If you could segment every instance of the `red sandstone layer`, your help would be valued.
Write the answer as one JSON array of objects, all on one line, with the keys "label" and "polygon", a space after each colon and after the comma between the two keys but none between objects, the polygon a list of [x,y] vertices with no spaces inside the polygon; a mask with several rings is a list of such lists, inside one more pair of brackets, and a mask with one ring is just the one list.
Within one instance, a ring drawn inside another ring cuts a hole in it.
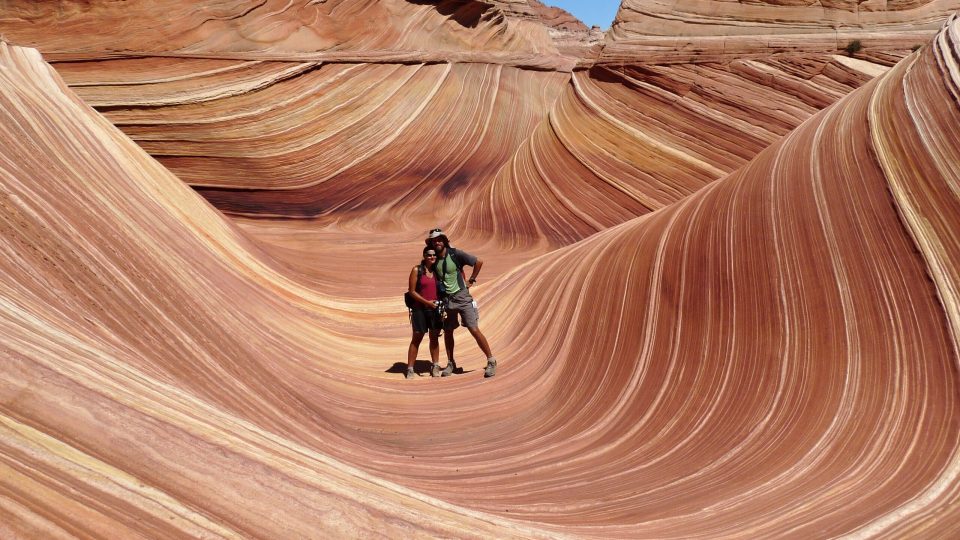
[{"label": "red sandstone layer", "polygon": [[[954,21],[918,52],[881,46],[852,57],[799,50],[712,61],[605,63],[577,72],[509,67],[497,44],[488,57],[501,63],[332,64],[293,56],[178,59],[172,55],[56,62],[54,73],[33,50],[0,48],[0,307],[0,537],[190,537],[403,536],[526,537],[953,537],[960,534],[957,363],[960,204],[956,128],[960,123],[960,22]],[[468,374],[450,379],[405,381],[388,369],[404,352],[410,330],[395,293],[420,249],[422,231],[440,221],[460,247],[477,250],[488,262],[478,288],[485,330],[501,362],[497,378],[481,379],[483,360],[462,330],[457,353]],[[227,211],[314,217],[297,221],[227,219],[184,183],[185,179]],[[331,14],[360,4],[325,2]]]},{"label": "red sandstone layer", "polygon": [[[4,268],[2,323],[8,362],[2,387],[5,528],[14,535],[151,531],[166,535],[281,535],[389,530],[418,534],[623,536],[909,534],[930,530],[950,537],[960,524],[955,513],[958,451],[954,297],[960,248],[952,239],[960,203],[952,192],[959,150],[950,135],[960,118],[956,102],[956,23],[934,45],[812,119],[731,176],[681,202],[520,267],[480,294],[505,371],[491,382],[469,376],[444,383],[408,382],[382,375],[379,351],[400,348],[406,330],[386,323],[388,300],[364,310],[290,283],[210,207],[80,102],[29,51],[5,49],[3,78]],[[553,306],[534,328],[517,308],[546,300]],[[584,371],[583,343],[598,361]],[[284,507],[283,521],[266,519],[279,505]]]},{"label": "red sandstone layer", "polygon": [[805,2],[736,2],[725,0],[683,0],[679,2],[661,2],[657,0],[624,0],[608,35],[600,63],[624,63],[641,57],[644,62],[701,62],[767,54],[772,51],[802,53],[840,53],[856,41],[867,51],[907,50],[928,40],[948,15],[960,7],[955,0],[912,1],[873,3],[848,1],[812,4]]}]

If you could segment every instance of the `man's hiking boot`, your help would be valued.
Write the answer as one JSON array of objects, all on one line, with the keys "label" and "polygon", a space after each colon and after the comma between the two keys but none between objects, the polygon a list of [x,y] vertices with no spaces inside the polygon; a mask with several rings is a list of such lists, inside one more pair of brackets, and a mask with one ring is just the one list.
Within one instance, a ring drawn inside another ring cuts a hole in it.
[{"label": "man's hiking boot", "polygon": [[446,377],[454,374],[456,369],[456,365],[454,360],[449,360],[446,366],[441,373],[441,377]]},{"label": "man's hiking boot", "polygon": [[438,363],[433,363],[431,367],[431,377],[440,377],[441,375],[441,370]]},{"label": "man's hiking boot", "polygon": [[487,359],[487,364],[484,371],[484,377],[487,378],[495,376],[497,363],[496,359],[491,357]]},{"label": "man's hiking boot", "polygon": [[405,374],[405,378],[407,379],[411,379],[415,377],[414,367],[408,367]]}]

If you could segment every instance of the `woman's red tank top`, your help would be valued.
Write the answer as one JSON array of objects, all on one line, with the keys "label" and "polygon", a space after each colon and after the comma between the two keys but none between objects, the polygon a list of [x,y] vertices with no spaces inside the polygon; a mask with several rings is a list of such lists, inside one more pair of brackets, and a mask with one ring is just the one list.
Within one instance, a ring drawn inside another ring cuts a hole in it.
[{"label": "woman's red tank top", "polygon": [[418,292],[427,300],[434,301],[438,299],[437,294],[437,284],[435,275],[430,275],[425,271],[420,277]]}]

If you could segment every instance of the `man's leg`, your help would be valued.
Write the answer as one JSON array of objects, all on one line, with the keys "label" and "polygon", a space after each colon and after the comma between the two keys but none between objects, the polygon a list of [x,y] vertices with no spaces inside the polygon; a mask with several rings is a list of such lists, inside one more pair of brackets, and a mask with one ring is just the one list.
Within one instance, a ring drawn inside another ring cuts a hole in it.
[{"label": "man's leg", "polygon": [[453,334],[454,330],[451,328],[445,331],[444,336],[444,341],[447,358],[447,364],[441,373],[441,376],[445,377],[453,374],[456,367],[454,356],[454,347],[455,343]]},{"label": "man's leg", "polygon": [[496,372],[497,361],[493,355],[485,337],[478,327],[474,326],[475,327],[467,327],[471,334],[475,339],[478,345],[487,357],[487,363],[484,370],[484,377],[487,378],[495,376]]},{"label": "man's leg", "polygon": [[487,363],[484,372],[484,377],[493,377],[496,372],[497,361],[492,352],[486,338],[479,328],[479,314],[474,301],[470,297],[470,302],[464,306],[462,313],[464,324],[468,329],[487,358]]},{"label": "man's leg", "polygon": [[454,350],[455,342],[452,329],[445,331],[444,338],[444,342],[448,364],[454,360]]},{"label": "man's leg", "polygon": [[487,358],[491,358],[493,356],[491,350],[487,341],[484,335],[480,330],[479,327],[468,327],[468,329]]},{"label": "man's leg", "polygon": [[454,336],[454,330],[460,326],[461,311],[462,307],[456,296],[452,296],[447,301],[446,319],[444,323],[444,341],[448,362],[441,375],[445,377],[453,374],[457,367],[454,357],[454,347],[455,343]]}]

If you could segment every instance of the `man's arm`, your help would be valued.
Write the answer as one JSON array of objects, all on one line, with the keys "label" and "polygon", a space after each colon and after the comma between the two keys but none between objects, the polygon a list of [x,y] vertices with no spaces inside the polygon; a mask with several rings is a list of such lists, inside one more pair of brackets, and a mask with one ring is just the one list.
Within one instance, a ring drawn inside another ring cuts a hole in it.
[{"label": "man's arm", "polygon": [[482,259],[476,259],[474,264],[472,265],[472,269],[471,276],[468,280],[468,285],[474,284],[479,273],[482,267],[483,263]]},{"label": "man's arm", "polygon": [[472,268],[471,276],[467,281],[467,286],[471,285],[475,282],[483,263],[484,262],[471,254],[462,251],[458,251],[461,267],[466,266],[471,266]]}]

